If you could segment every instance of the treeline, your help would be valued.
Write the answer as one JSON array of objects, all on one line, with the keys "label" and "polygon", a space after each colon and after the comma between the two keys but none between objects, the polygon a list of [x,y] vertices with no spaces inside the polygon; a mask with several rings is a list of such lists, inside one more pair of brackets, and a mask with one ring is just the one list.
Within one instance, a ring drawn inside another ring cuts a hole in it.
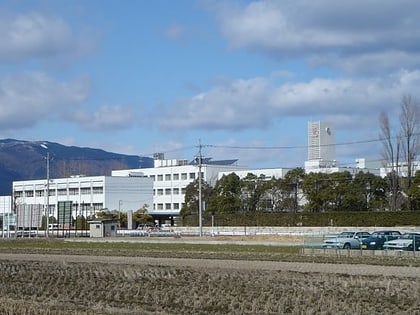
[{"label": "treeline", "polygon": [[[285,212],[273,213],[262,212],[246,213],[217,213],[213,215],[209,213],[203,214],[203,226],[241,226],[245,227],[250,226],[337,226],[369,226],[373,227],[416,226],[420,226],[420,211],[376,212],[357,211],[353,212],[340,211],[336,212],[310,213],[306,212],[298,213]],[[180,218],[179,225],[184,226],[198,226],[198,215],[195,213]]]},{"label": "treeline", "polygon": [[[420,152],[420,105],[416,98],[408,94],[402,97],[399,116],[390,116],[399,120],[399,124],[392,121],[386,112],[381,112],[379,116],[380,138],[382,142],[382,158],[388,174],[385,178],[369,173],[360,172],[354,175],[347,171],[330,173],[312,173],[306,174],[302,168],[291,169],[283,178],[266,178],[262,176],[258,177],[251,173],[241,179],[234,173],[224,176],[216,182],[214,188],[205,182],[199,184],[197,180],[186,187],[185,202],[181,210],[181,219],[185,219],[189,216],[196,215],[199,208],[199,199],[202,203],[203,215],[227,215],[239,216],[254,215],[258,213],[292,213],[297,214],[346,212],[350,213],[365,212],[391,212],[420,210],[420,172],[414,173],[419,164],[418,159]],[[296,215],[292,215],[293,219],[292,225],[298,224]]]},{"label": "treeline", "polygon": [[[392,179],[388,177],[383,178],[370,173],[360,172],[354,175],[347,171],[331,173],[312,173],[306,174],[302,168],[291,169],[283,178],[267,178],[249,173],[246,177],[241,179],[234,173],[224,176],[217,181],[214,187],[203,181],[201,185],[201,195],[203,215],[264,213],[302,213],[347,212],[370,212],[416,210],[420,210],[420,172],[416,172],[409,189],[404,190],[400,189],[396,190],[390,185]],[[181,219],[198,213],[199,206],[199,190],[198,179],[186,187],[185,202],[181,210]],[[404,188],[405,177],[401,177],[399,181]]]}]

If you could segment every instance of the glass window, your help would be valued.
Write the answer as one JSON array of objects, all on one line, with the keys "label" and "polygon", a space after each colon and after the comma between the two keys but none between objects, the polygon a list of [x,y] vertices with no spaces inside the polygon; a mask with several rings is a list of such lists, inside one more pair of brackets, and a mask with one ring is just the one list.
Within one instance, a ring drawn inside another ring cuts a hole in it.
[{"label": "glass window", "polygon": [[33,197],[34,195],[34,194],[33,190],[27,190],[29,191],[25,191],[25,196],[28,197]]},{"label": "glass window", "polygon": [[23,197],[23,191],[15,191],[14,195],[16,196],[14,197]]},{"label": "glass window", "polygon": [[166,188],[165,190],[165,194],[168,195],[172,194],[171,193],[171,189],[170,188]]},{"label": "glass window", "polygon": [[150,178],[154,179],[152,180],[155,181],[155,175],[150,175]]},{"label": "glass window", "polygon": [[179,174],[173,174],[173,180],[179,180]]},{"label": "glass window", "polygon": [[187,173],[182,173],[181,176],[182,181],[183,180],[187,180]]},{"label": "glass window", "polygon": [[157,192],[158,195],[163,195],[163,189],[158,189]]},{"label": "glass window", "polygon": [[44,190],[36,190],[35,194],[36,194],[37,197],[44,196]]},{"label": "glass window", "polygon": [[175,210],[179,210],[179,203],[174,203],[173,206]]},{"label": "glass window", "polygon": [[181,194],[185,194],[186,192],[186,188],[182,188],[181,190]]},{"label": "glass window", "polygon": [[79,194],[79,188],[69,188],[69,195],[75,195]]},{"label": "glass window", "polygon": [[93,187],[93,194],[103,194],[103,187]]},{"label": "glass window", "polygon": [[162,175],[158,175],[157,178],[158,181],[163,181],[163,175],[161,174]]},{"label": "glass window", "polygon": [[165,209],[167,210],[171,210],[171,204],[170,203],[166,203],[165,205]]},{"label": "glass window", "polygon": [[81,188],[81,194],[85,194],[84,195],[92,193],[91,192],[90,186],[89,188]]},{"label": "glass window", "polygon": [[57,192],[57,194],[61,196],[66,195],[67,195],[67,189],[58,189]]},{"label": "glass window", "polygon": [[103,203],[93,203],[93,209],[96,210],[102,210],[103,208]]},{"label": "glass window", "polygon": [[158,203],[157,206],[158,206],[158,210],[163,210],[163,204],[162,203]]},{"label": "glass window", "polygon": [[165,177],[166,182],[167,181],[171,181],[171,174],[166,174]]},{"label": "glass window", "polygon": [[195,179],[195,173],[190,173],[189,176],[190,179]]},{"label": "glass window", "polygon": [[174,188],[173,191],[174,196],[176,193],[176,195],[179,194],[179,188]]}]

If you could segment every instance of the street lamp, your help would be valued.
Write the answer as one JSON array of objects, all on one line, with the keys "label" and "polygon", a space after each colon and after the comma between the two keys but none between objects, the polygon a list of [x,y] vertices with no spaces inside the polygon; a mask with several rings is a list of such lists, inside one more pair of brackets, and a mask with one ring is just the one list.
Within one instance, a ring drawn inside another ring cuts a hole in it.
[{"label": "street lamp", "polygon": [[50,171],[50,160],[49,149],[47,145],[43,144],[40,145],[40,146],[45,149],[47,150],[46,161],[46,178],[47,182],[46,183],[46,207],[45,211],[46,215],[46,228],[45,233],[46,237],[49,237],[49,214],[50,216],[49,209],[49,191]]}]

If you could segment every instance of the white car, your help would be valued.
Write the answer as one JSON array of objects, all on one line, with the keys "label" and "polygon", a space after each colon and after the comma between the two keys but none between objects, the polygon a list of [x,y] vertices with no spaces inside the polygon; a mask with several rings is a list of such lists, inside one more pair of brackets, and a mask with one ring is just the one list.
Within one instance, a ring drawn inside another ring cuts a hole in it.
[{"label": "white car", "polygon": [[370,236],[370,232],[360,231],[349,231],[347,232],[343,232],[336,236],[332,238],[328,238],[323,241],[322,248],[347,249],[360,249],[360,242],[364,239]]},{"label": "white car", "polygon": [[408,233],[405,233],[400,237],[394,240],[391,240],[384,243],[383,247],[384,249],[393,250],[405,250],[407,251],[420,250],[420,233],[416,232],[412,232]]}]

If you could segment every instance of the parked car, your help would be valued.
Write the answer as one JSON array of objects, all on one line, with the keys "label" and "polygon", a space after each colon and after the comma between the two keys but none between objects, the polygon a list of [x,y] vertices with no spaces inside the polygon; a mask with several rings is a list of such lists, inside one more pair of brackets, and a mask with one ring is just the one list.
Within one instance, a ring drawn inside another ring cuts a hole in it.
[{"label": "parked car", "polygon": [[370,236],[370,232],[360,231],[346,231],[348,232],[343,232],[336,236],[337,237],[329,238],[324,240],[322,246],[324,248],[349,249],[360,249],[360,242],[364,239]]},{"label": "parked car", "polygon": [[376,231],[373,233],[367,238],[362,240],[361,245],[361,249],[378,250],[384,249],[383,248],[383,246],[386,241],[394,240],[400,237],[401,236],[401,232],[393,230],[384,230],[382,231]]},{"label": "parked car", "polygon": [[404,233],[400,238],[394,240],[388,241],[385,242],[383,246],[384,249],[393,250],[405,250],[407,251],[420,250],[420,233],[418,232],[412,232],[408,233]]}]

